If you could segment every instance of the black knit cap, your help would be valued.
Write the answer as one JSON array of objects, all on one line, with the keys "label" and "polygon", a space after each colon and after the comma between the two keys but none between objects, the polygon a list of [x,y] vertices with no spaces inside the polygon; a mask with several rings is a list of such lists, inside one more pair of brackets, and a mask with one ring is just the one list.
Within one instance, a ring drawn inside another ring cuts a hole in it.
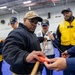
[{"label": "black knit cap", "polygon": [[63,10],[62,9],[61,13],[64,14],[64,12],[72,12],[70,8],[67,8]]}]

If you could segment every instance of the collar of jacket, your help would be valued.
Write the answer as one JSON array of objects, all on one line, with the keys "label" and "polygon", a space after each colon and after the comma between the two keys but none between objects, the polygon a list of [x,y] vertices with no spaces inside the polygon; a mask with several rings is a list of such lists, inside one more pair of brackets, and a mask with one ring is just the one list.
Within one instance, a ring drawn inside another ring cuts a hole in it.
[{"label": "collar of jacket", "polygon": [[29,31],[29,30],[23,23],[19,23],[19,27],[21,27],[28,31],[32,33],[35,33],[33,31]]}]

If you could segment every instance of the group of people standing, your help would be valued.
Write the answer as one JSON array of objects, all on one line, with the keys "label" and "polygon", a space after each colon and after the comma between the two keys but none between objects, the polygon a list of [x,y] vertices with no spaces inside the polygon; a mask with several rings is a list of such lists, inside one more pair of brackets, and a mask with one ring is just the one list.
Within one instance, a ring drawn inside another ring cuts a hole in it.
[{"label": "group of people standing", "polygon": [[[18,23],[17,19],[16,17],[12,17],[10,20],[10,23],[13,28],[14,26],[14,28],[8,35],[4,42],[3,48],[2,51],[3,58],[9,65],[10,63],[10,70],[12,71],[13,75],[30,75],[31,72],[34,66],[36,61],[42,62],[41,61],[38,56],[47,57],[48,63],[46,62],[43,63],[39,65],[39,67],[36,75],[41,75],[43,74],[39,71],[42,71],[43,67],[43,64],[45,65],[46,71],[46,75],[51,75],[53,74],[53,70],[64,70],[64,75],[66,75],[75,74],[75,62],[74,64],[75,60],[75,45],[74,47],[75,43],[75,19],[70,8],[68,8],[63,10],[62,10],[61,14],[62,13],[64,17],[64,20],[61,22],[60,23],[57,29],[56,36],[58,37],[54,37],[52,33],[49,29],[50,25],[48,20],[47,19],[43,19],[34,11],[30,11],[26,13],[23,19],[23,23]],[[60,51],[60,53],[62,57],[58,58],[53,58],[55,57],[53,44],[54,42],[57,46],[56,47],[60,48],[62,52],[62,54]],[[35,30],[37,26],[38,21],[39,22],[41,22],[41,26],[42,30],[39,31],[39,32],[35,34]],[[45,40],[47,40],[47,41],[44,53],[41,50],[43,46]],[[41,43],[39,39],[39,38],[41,38]]]}]

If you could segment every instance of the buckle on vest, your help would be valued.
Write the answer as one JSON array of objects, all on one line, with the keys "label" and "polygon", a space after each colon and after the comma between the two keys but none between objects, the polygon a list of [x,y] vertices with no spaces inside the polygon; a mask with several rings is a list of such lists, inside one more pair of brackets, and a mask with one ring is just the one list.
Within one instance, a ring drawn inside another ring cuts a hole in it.
[{"label": "buckle on vest", "polygon": [[73,28],[73,26],[67,26],[67,28]]}]

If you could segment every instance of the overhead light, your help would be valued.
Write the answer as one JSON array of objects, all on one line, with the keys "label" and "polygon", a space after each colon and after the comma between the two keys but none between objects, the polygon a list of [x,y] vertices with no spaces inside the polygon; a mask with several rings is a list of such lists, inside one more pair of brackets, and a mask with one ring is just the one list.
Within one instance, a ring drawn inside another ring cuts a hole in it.
[{"label": "overhead light", "polygon": [[27,4],[32,2],[30,1],[27,1],[23,2],[23,4]]},{"label": "overhead light", "polygon": [[31,10],[31,7],[29,5],[29,10]]},{"label": "overhead light", "polygon": [[12,10],[12,8],[8,8],[8,10]]},{"label": "overhead light", "polygon": [[14,13],[18,14],[18,12],[13,9],[12,8],[12,13]]},{"label": "overhead light", "polygon": [[53,3],[54,7],[56,5],[54,1]]},{"label": "overhead light", "polygon": [[2,6],[4,7],[0,7],[0,9],[6,9],[8,7],[6,6]]},{"label": "overhead light", "polygon": [[53,1],[61,1],[59,0],[50,0]]},{"label": "overhead light", "polygon": [[13,13],[16,11],[12,10],[12,14]]},{"label": "overhead light", "polygon": [[36,5],[36,3],[30,3],[32,4],[27,4],[24,6],[29,6],[27,7],[32,6]]}]

